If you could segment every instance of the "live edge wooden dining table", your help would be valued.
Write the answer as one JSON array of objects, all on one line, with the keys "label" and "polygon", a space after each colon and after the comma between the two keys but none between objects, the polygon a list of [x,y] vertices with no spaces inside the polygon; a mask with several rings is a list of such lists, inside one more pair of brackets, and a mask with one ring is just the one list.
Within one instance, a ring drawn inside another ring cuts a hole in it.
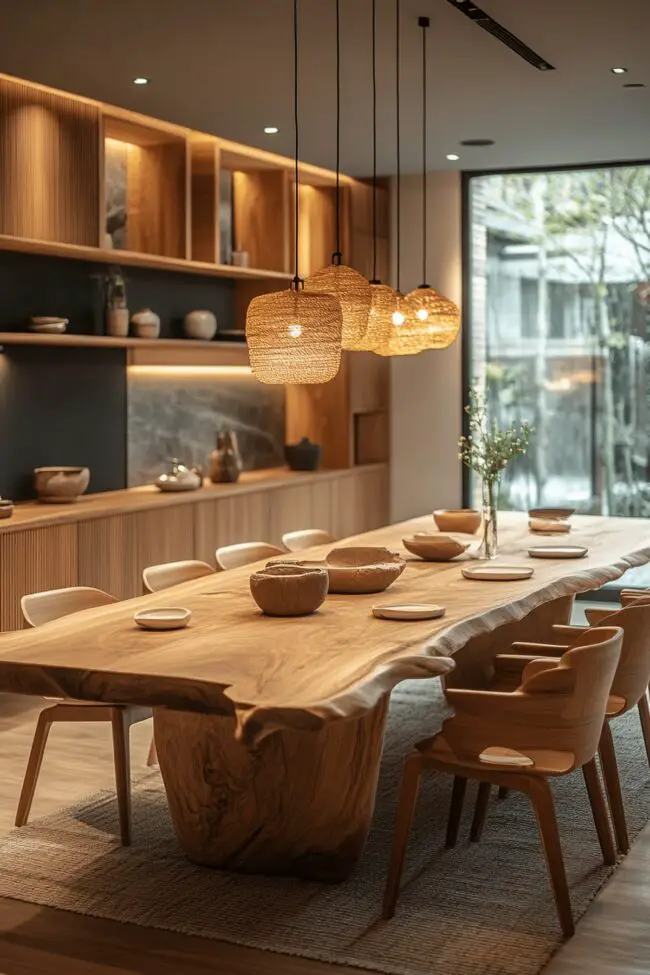
[{"label": "live edge wooden dining table", "polygon": [[[568,620],[574,594],[596,588],[650,559],[650,521],[574,516],[570,541],[588,546],[586,558],[567,560],[532,560],[527,553],[531,543],[553,544],[554,539],[533,539],[523,513],[501,515],[499,561],[533,564],[535,574],[527,581],[477,582],[461,576],[462,561],[432,564],[410,558],[402,576],[387,592],[377,595],[329,596],[318,613],[304,618],[278,619],[261,616],[249,592],[250,566],[209,576],[158,593],[81,612],[35,629],[0,634],[0,691],[151,706],[160,767],[177,839],[188,857],[203,865],[250,872],[286,873],[332,881],[344,880],[360,855],[371,822],[389,696],[393,687],[404,679],[438,677],[477,683],[488,659],[507,644],[508,629],[517,624],[519,638],[540,638],[542,626]],[[143,631],[132,622],[135,609],[181,605],[193,611],[189,628],[170,632]],[[382,621],[371,616],[374,603],[428,603],[444,605],[445,618],[418,622]],[[400,551],[405,534],[435,529],[430,516],[356,536],[344,544],[382,545]],[[305,558],[321,558],[327,547],[303,552]],[[451,672],[455,655],[460,667]]]}]

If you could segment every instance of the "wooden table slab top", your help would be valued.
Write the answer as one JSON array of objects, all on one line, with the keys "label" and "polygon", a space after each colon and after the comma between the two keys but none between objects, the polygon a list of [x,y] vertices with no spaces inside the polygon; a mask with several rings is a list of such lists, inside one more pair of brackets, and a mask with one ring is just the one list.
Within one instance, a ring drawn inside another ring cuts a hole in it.
[{"label": "wooden table slab top", "polygon": [[[440,658],[451,655],[472,637],[524,616],[544,602],[594,588],[619,577],[627,568],[650,561],[650,521],[574,516],[569,541],[590,547],[585,559],[543,561],[529,558],[527,551],[531,544],[554,544],[553,538],[536,538],[528,533],[526,515],[506,512],[500,518],[500,562],[533,564],[535,571],[532,579],[505,583],[469,581],[461,575],[462,562],[437,564],[411,559],[400,579],[386,593],[364,596],[329,596],[319,613],[304,618],[272,619],[261,616],[249,592],[250,567],[217,574],[160,593],[77,614],[39,628],[0,635],[0,690],[128,703],[236,715],[242,741],[282,727],[317,728],[325,722],[363,714],[401,679],[439,675],[449,664]],[[131,620],[136,609],[177,605],[190,608],[194,617],[189,628],[171,632],[142,632]],[[447,608],[444,619],[404,623],[377,620],[370,615],[373,604],[438,602]],[[402,536],[435,528],[429,516],[346,540],[346,544],[377,544],[403,551]],[[306,552],[307,558],[321,557],[330,546]]]}]

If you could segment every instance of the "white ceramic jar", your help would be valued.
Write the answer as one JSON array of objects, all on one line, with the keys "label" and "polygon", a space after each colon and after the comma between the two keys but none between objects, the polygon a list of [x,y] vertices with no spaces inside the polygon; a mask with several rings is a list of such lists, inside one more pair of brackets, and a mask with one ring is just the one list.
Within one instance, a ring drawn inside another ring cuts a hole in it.
[{"label": "white ceramic jar", "polygon": [[135,337],[146,339],[155,339],[159,337],[160,331],[160,319],[158,315],[149,308],[145,308],[134,313],[131,317],[131,324],[133,333]]},{"label": "white ceramic jar", "polygon": [[106,334],[113,337],[119,337],[123,338],[128,336],[129,326],[129,310],[125,307],[108,307],[106,310]]},{"label": "white ceramic jar", "polygon": [[217,329],[217,321],[215,316],[211,311],[205,310],[195,310],[190,312],[185,316],[184,323],[184,330],[187,337],[194,339],[208,341],[212,339],[216,333]]}]

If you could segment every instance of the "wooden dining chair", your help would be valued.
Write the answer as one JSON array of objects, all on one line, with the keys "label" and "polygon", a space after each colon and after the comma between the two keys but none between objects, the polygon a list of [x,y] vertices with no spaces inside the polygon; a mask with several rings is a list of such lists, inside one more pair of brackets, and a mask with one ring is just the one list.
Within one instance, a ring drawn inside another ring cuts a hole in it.
[{"label": "wooden dining chair", "polygon": [[[132,725],[151,717],[151,710],[143,707],[55,698],[44,698],[54,703],[42,710],[39,716],[17,809],[15,825],[20,828],[28,821],[45,749],[52,724],[62,722],[110,722],[112,729],[115,775],[121,839],[123,845],[129,845],[131,840],[131,807],[129,730]],[[88,587],[72,587],[24,595],[21,600],[22,613],[29,626],[37,627],[74,613],[115,603],[117,599],[104,591]]]},{"label": "wooden dining chair", "polygon": [[422,772],[429,768],[455,776],[447,834],[447,845],[452,848],[457,840],[459,823],[468,778],[527,793],[534,807],[560,923],[565,937],[574,934],[574,924],[554,804],[548,780],[582,768],[604,860],[614,865],[616,856],[595,758],[603,725],[610,690],[620,656],[623,636],[621,628],[606,626],[587,630],[560,659],[530,660],[524,667],[517,691],[447,689],[447,697],[455,713],[445,721],[440,733],[419,743],[406,761],[397,812],[396,827],[383,906],[383,917],[393,917]]},{"label": "wooden dining chair", "polygon": [[337,540],[331,534],[326,531],[319,529],[305,529],[296,531],[285,533],[282,539],[283,544],[288,551],[292,552],[296,552],[313,547],[332,543]]},{"label": "wooden dining chair", "polygon": [[142,573],[143,586],[146,592],[153,593],[196,579],[212,574],[216,571],[207,563],[199,560],[184,560],[145,567]]},{"label": "wooden dining chair", "polygon": [[216,558],[217,566],[224,571],[276,556],[286,554],[285,550],[271,544],[262,542],[246,542],[221,547],[216,550]]}]

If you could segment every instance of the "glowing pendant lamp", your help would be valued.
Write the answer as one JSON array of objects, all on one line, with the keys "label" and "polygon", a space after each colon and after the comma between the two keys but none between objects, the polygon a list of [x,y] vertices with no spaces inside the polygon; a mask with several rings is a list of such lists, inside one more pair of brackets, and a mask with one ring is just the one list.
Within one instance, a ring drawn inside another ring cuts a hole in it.
[{"label": "glowing pendant lamp", "polygon": [[[404,341],[417,346],[421,349],[442,349],[451,345],[459,333],[461,321],[459,308],[456,304],[436,291],[429,285],[424,283],[407,295],[408,316],[409,324],[404,336]],[[422,105],[423,109],[422,122],[422,214],[423,218],[422,235],[423,279],[426,282],[427,251],[427,157],[426,153],[427,141],[427,105],[426,101],[427,31],[430,25],[429,17],[420,17],[417,22],[422,29],[422,76],[423,84]]]},{"label": "glowing pendant lamp", "polygon": [[305,291],[325,292],[332,295],[340,302],[343,319],[342,336],[342,348],[348,350],[357,350],[363,347],[363,341],[367,330],[371,299],[370,283],[356,270],[342,263],[342,255],[340,247],[340,0],[336,0],[336,250],[332,256],[331,264],[309,276],[305,282]]},{"label": "glowing pendant lamp", "polygon": [[372,69],[373,113],[373,188],[372,205],[373,227],[373,277],[370,283],[371,299],[367,331],[365,336],[358,348],[379,353],[385,344],[384,336],[387,330],[391,328],[393,315],[399,312],[400,296],[390,287],[382,283],[377,275],[377,136],[376,37],[376,0],[372,0]]},{"label": "glowing pendant lamp", "polygon": [[247,310],[246,333],[250,361],[253,373],[260,382],[268,384],[311,384],[324,383],[334,378],[340,367],[341,355],[342,315],[340,302],[330,294],[314,291],[305,291],[299,273],[299,191],[298,60],[298,0],[293,2],[294,61],[295,186],[295,274],[289,290],[261,295],[252,300]]},{"label": "glowing pendant lamp", "polygon": [[[410,311],[406,301],[400,290],[401,250],[401,156],[400,133],[400,0],[396,0],[395,10],[396,14],[395,36],[396,40],[396,144],[397,148],[396,241],[397,289],[392,294],[392,304],[389,311],[386,300],[386,311],[380,316],[380,327],[377,341],[374,350],[377,354],[384,356],[411,355],[420,351],[420,347],[404,340],[410,324],[409,317]],[[378,301],[383,302],[381,296]]]}]

